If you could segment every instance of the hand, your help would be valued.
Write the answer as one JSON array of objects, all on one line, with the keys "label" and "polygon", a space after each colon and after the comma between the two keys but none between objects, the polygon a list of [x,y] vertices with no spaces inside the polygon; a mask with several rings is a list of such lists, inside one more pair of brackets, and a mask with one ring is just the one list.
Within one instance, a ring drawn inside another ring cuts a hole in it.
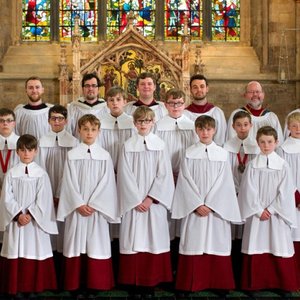
[{"label": "hand", "polygon": [[266,209],[264,209],[264,210],[260,217],[260,220],[263,221],[270,219],[271,215],[271,213]]},{"label": "hand", "polygon": [[92,208],[87,205],[83,205],[81,206],[76,209],[79,214],[85,217],[90,216],[95,212],[95,209]]},{"label": "hand", "polygon": [[147,212],[152,204],[153,202],[152,198],[151,198],[147,196],[143,201],[142,203],[135,207],[136,210],[140,212]]},{"label": "hand", "polygon": [[210,208],[205,205],[203,205],[199,206],[196,210],[196,213],[202,217],[207,216],[208,216],[209,213],[213,211]]},{"label": "hand", "polygon": [[31,215],[29,214],[20,214],[18,218],[18,226],[21,226],[19,227],[27,225],[32,219]]}]

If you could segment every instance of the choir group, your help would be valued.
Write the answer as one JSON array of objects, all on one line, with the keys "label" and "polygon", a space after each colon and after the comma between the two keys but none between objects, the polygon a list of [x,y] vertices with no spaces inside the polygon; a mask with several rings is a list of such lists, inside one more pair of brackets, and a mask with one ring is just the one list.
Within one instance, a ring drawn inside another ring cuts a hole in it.
[{"label": "choir group", "polygon": [[136,83],[140,100],[127,103],[124,89],[115,85],[105,95],[105,101],[99,98],[100,79],[94,74],[84,74],[82,81],[82,97],[66,107],[42,102],[44,90],[40,77],[31,77],[24,83],[29,103],[18,105],[14,111],[6,108],[0,109],[0,227],[2,242],[0,261],[0,293],[14,295],[61,289],[76,293],[110,290],[117,284],[125,288],[136,299],[152,298],[155,286],[170,282],[181,297],[187,292],[214,290],[221,294],[236,288],[248,291],[274,289],[286,292],[300,290],[300,139],[300,110],[288,114],[284,135],[276,115],[263,107],[264,93],[260,84],[254,80],[247,85],[244,94],[246,105],[234,111],[227,122],[221,109],[207,101],[208,83],[204,76],[198,74],[191,77],[190,84],[192,103],[187,106],[184,92],[170,88],[163,103],[154,99],[155,79],[151,73],[140,73]]}]

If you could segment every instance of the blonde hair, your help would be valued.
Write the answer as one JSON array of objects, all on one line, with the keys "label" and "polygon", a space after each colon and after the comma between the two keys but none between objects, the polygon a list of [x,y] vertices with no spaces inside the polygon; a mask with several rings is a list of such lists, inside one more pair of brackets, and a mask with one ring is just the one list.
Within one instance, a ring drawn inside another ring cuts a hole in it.
[{"label": "blonde hair", "polygon": [[291,122],[300,122],[300,112],[294,112],[287,116],[287,123],[289,126]]},{"label": "blonde hair", "polygon": [[87,123],[89,123],[94,126],[98,126],[96,127],[100,128],[101,124],[99,119],[95,116],[92,114],[86,114],[82,116],[78,121],[78,127],[79,129]]},{"label": "blonde hair", "polygon": [[140,106],[135,110],[133,114],[133,119],[135,123],[138,119],[144,118],[147,118],[153,120],[155,119],[155,114],[152,109],[146,106],[142,105],[143,106]]}]

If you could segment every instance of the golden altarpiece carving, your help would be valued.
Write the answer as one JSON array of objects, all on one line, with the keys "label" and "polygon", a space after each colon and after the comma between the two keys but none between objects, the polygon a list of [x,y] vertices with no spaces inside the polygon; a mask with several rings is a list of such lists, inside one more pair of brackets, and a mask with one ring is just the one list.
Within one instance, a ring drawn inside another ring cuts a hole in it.
[{"label": "golden altarpiece carving", "polygon": [[81,91],[81,79],[83,74],[88,73],[94,73],[98,75],[102,82],[102,96],[104,96],[106,91],[113,85],[120,85],[127,91],[128,99],[133,101],[137,98],[135,82],[139,73],[146,71],[153,72],[157,81],[157,85],[156,98],[163,100],[164,94],[168,89],[173,87],[181,89],[185,92],[188,100],[189,94],[189,83],[191,67],[193,67],[193,72],[200,73],[203,71],[200,47],[197,48],[195,55],[195,61],[191,62],[190,45],[190,38],[187,33],[187,25],[178,52],[170,54],[163,44],[147,40],[143,35],[141,35],[133,25],[133,16],[130,15],[126,31],[119,36],[112,42],[107,42],[100,52],[92,52],[84,53],[84,59],[82,54],[78,20],[75,21],[75,28],[72,40],[72,68],[67,65],[67,46],[61,43],[60,65],[59,63],[60,73],[59,77],[60,89],[60,104],[65,105],[71,101],[75,101],[79,98]]}]

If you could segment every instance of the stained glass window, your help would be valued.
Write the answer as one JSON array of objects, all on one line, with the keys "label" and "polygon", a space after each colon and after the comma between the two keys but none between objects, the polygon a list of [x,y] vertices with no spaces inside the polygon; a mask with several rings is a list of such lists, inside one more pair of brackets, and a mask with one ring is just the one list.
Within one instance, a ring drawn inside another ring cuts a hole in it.
[{"label": "stained glass window", "polygon": [[83,41],[97,41],[98,29],[98,9],[97,0],[65,0],[60,2],[60,14],[59,18],[60,36],[60,40],[66,41],[71,40],[72,35],[74,30],[74,19],[76,16],[79,17],[79,23],[81,35]]},{"label": "stained glass window", "polygon": [[22,3],[23,19],[22,34],[23,40],[28,41],[50,41],[50,0],[23,0]]},{"label": "stained glass window", "polygon": [[155,32],[155,0],[108,0],[107,3],[107,39],[110,40],[114,39],[115,37],[125,31],[128,21],[128,17],[131,10],[134,16],[134,26],[145,36],[149,38],[154,38]]},{"label": "stained glass window", "polygon": [[[169,40],[172,39],[178,40],[183,34],[187,34],[191,35],[192,39],[201,39],[202,33],[202,0],[166,0],[165,5],[165,39]],[[188,26],[186,31],[188,32],[184,32],[184,25],[186,22]]]},{"label": "stained glass window", "polygon": [[212,41],[240,41],[240,1],[238,0],[225,1],[213,0],[212,3]]}]

